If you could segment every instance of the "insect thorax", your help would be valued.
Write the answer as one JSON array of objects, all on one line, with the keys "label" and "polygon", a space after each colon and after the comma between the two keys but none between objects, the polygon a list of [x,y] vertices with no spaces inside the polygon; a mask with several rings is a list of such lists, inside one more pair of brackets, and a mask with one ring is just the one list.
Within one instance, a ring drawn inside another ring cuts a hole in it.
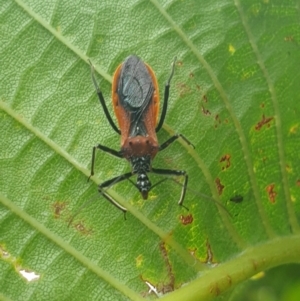
[{"label": "insect thorax", "polygon": [[155,137],[145,136],[138,135],[138,136],[131,137],[127,138],[121,148],[121,151],[123,155],[123,157],[127,159],[133,165],[135,165],[132,160],[138,160],[134,162],[145,162],[149,161],[149,167],[150,165],[151,160],[153,160],[159,149],[159,147],[156,136]]}]

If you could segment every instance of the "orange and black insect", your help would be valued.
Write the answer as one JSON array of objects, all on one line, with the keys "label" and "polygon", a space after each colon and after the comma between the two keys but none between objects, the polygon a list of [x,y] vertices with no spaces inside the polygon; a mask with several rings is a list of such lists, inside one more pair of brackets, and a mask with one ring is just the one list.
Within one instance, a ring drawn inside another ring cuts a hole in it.
[{"label": "orange and black insect", "polygon": [[[95,79],[93,66],[91,64],[92,72],[92,78],[99,99],[105,114],[111,126],[121,137],[121,150],[117,151],[106,146],[99,144],[93,147],[92,155],[91,172],[90,177],[94,175],[94,168],[96,149],[101,150],[119,158],[125,158],[131,164],[131,172],[120,175],[104,182],[98,186],[98,191],[110,202],[125,213],[127,210],[108,194],[104,189],[125,180],[129,180],[138,189],[145,200],[148,198],[148,193],[152,188],[165,180],[165,178],[152,186],[147,174],[152,173],[168,176],[183,176],[184,178],[181,194],[178,204],[183,205],[188,182],[188,176],[185,170],[181,170],[159,169],[152,167],[152,162],[158,152],[163,150],[180,137],[188,144],[193,146],[182,134],[176,134],[159,146],[156,134],[161,128],[165,120],[169,98],[170,82],[173,76],[174,72],[176,57],[174,60],[171,73],[165,87],[163,108],[158,122],[159,104],[159,95],[158,84],[154,73],[150,66],[145,63],[137,56],[131,55],[125,59],[123,63],[118,66],[114,74],[112,86],[112,99],[114,111],[118,122],[119,128],[115,124],[108,110],[102,93]],[[135,184],[130,178],[137,174],[137,180]]]}]

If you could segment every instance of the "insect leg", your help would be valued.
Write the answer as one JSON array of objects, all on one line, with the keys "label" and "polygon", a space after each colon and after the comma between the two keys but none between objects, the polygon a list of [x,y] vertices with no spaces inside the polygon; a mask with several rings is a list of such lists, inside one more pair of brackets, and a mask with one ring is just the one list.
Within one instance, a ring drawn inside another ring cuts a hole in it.
[{"label": "insect leg", "polygon": [[[104,188],[111,186],[123,180],[128,179],[131,175],[132,177],[132,173],[128,173],[114,178],[103,183],[98,186],[98,190],[100,194],[101,194],[110,202],[124,213],[124,216],[126,220],[126,216],[125,215],[127,211],[127,209],[119,204],[119,203],[106,193],[103,189]],[[94,200],[94,198],[84,203],[75,213],[70,219],[68,225],[69,226],[71,225],[76,215],[85,207]]]},{"label": "insect leg", "polygon": [[92,156],[91,169],[91,173],[88,179],[89,182],[89,180],[94,174],[94,166],[96,153],[96,149],[98,149],[108,153],[114,156],[119,158],[123,158],[123,156],[121,152],[110,148],[100,144],[97,144],[99,145],[93,147]]},{"label": "insect leg", "polygon": [[106,181],[99,185],[98,188],[99,193],[103,195],[109,202],[119,209],[125,214],[126,214],[127,210],[126,208],[122,206],[113,198],[104,191],[103,188],[109,187],[118,183],[122,181],[130,178],[133,174],[130,172],[129,172]]},{"label": "insect leg", "polygon": [[171,176],[183,176],[184,178],[184,182],[182,188],[180,199],[179,198],[178,205],[181,206],[182,206],[188,210],[188,208],[183,205],[183,203],[185,196],[187,188],[188,182],[188,176],[185,170],[178,170],[160,169],[152,168],[151,172],[162,175]]},{"label": "insect leg", "polygon": [[160,130],[164,122],[167,110],[169,96],[170,84],[172,78],[174,73],[175,67],[175,63],[177,58],[175,57],[173,62],[172,67],[171,73],[167,82],[165,86],[164,97],[164,102],[160,119],[158,124],[155,130],[157,132]]},{"label": "insect leg", "polygon": [[184,136],[181,134],[176,134],[174,135],[162,144],[159,147],[159,151],[161,151],[168,147],[168,146],[180,137],[189,145],[190,145],[194,148],[195,148],[193,144]]},{"label": "insect leg", "polygon": [[119,134],[121,134],[121,132],[115,124],[108,110],[102,93],[96,81],[96,79],[94,73],[94,67],[91,62],[92,61],[88,60],[90,64],[91,68],[91,72],[92,80],[94,84],[98,97],[103,109],[106,116],[112,128]]}]

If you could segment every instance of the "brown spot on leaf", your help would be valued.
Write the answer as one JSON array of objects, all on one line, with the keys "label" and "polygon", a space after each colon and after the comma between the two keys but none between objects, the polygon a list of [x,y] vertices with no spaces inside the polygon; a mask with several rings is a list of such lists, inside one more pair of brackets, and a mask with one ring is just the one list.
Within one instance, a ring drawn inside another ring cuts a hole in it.
[{"label": "brown spot on leaf", "polygon": [[255,128],[258,132],[264,125],[267,125],[267,127],[270,127],[270,122],[275,118],[271,117],[265,117],[264,113],[262,116],[261,122],[260,120],[256,125]]},{"label": "brown spot on leaf", "polygon": [[52,204],[53,214],[54,212],[54,218],[56,219],[60,218],[63,212],[66,207],[66,202],[61,202],[57,201]]},{"label": "brown spot on leaf", "polygon": [[288,173],[292,173],[292,169],[290,165],[287,164],[286,166],[286,170]]},{"label": "brown spot on leaf", "polygon": [[294,41],[294,37],[292,36],[286,36],[285,38],[284,36],[284,41],[289,42],[293,42]]},{"label": "brown spot on leaf", "polygon": [[255,260],[251,260],[253,268],[255,271],[258,269],[258,265],[256,261]]},{"label": "brown spot on leaf", "polygon": [[220,290],[217,283],[216,283],[212,284],[212,285],[210,289],[210,293],[214,295],[214,296],[218,296],[220,294]]},{"label": "brown spot on leaf", "polygon": [[6,249],[4,245],[0,245],[0,257],[1,259],[5,259],[5,260],[9,258],[10,258],[11,255],[10,254]]},{"label": "brown spot on leaf", "polygon": [[179,83],[176,85],[179,90],[180,97],[182,97],[186,95],[191,93],[191,88],[187,85],[184,83]]},{"label": "brown spot on leaf", "polygon": [[289,131],[292,135],[293,134],[297,133],[298,128],[298,124],[295,124],[297,125],[293,125],[290,129]]},{"label": "brown spot on leaf", "polygon": [[183,62],[181,61],[177,61],[177,66],[182,67],[183,66]]},{"label": "brown spot on leaf", "polygon": [[197,248],[189,248],[188,250],[190,254],[191,254],[194,258],[197,250]]},{"label": "brown spot on leaf", "polygon": [[220,195],[221,195],[225,186],[223,185],[222,184],[220,178],[216,178],[215,182],[217,187],[218,193]]},{"label": "brown spot on leaf", "polygon": [[160,250],[166,266],[168,277],[169,275],[169,281],[163,285],[161,289],[159,290],[164,294],[169,292],[174,291],[175,283],[175,276],[173,272],[171,263],[170,262],[168,252],[167,250],[164,242],[161,242],[159,246],[159,248]]},{"label": "brown spot on leaf", "polygon": [[296,185],[300,187],[300,180],[299,178],[296,182]]},{"label": "brown spot on leaf", "polygon": [[136,267],[140,267],[142,265],[143,261],[143,255],[142,254],[138,255],[135,259],[136,263]]},{"label": "brown spot on leaf", "polygon": [[212,264],[216,264],[216,261],[215,263],[213,256],[214,258],[210,243],[209,242],[207,238],[206,243],[206,256],[205,263]]},{"label": "brown spot on leaf", "polygon": [[266,187],[266,191],[267,191],[269,199],[271,203],[275,203],[275,199],[277,194],[274,190],[275,186],[275,184],[271,184]]},{"label": "brown spot on leaf", "polygon": [[203,98],[203,102],[207,103],[208,99],[206,95],[203,95],[202,100]]},{"label": "brown spot on leaf", "polygon": [[203,108],[201,110],[204,115],[207,116],[211,115],[211,113],[208,109],[204,109],[206,108],[202,105],[201,107]]},{"label": "brown spot on leaf", "polygon": [[193,221],[193,216],[194,215],[190,214],[185,216],[183,215],[180,216],[180,220],[182,224],[183,225],[187,225],[192,223]]},{"label": "brown spot on leaf", "polygon": [[194,78],[194,73],[191,72],[189,75],[190,78]]},{"label": "brown spot on leaf", "polygon": [[89,236],[90,235],[93,233],[92,229],[90,229],[86,228],[86,227],[82,221],[72,224],[73,228],[75,229],[82,234],[85,235]]},{"label": "brown spot on leaf", "polygon": [[220,163],[223,163],[223,161],[225,165],[222,166],[222,170],[227,169],[229,168],[231,164],[230,162],[231,156],[229,154],[225,154],[220,160]]},{"label": "brown spot on leaf", "polygon": [[221,119],[218,113],[217,115],[216,113],[215,118],[215,128],[217,128],[220,123],[221,125]]}]

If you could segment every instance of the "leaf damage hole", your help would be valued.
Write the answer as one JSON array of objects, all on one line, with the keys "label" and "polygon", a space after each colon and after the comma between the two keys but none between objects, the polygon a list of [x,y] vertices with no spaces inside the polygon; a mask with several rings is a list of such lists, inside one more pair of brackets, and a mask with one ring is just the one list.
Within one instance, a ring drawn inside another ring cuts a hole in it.
[{"label": "leaf damage hole", "polygon": [[0,258],[14,266],[15,269],[18,274],[22,277],[29,282],[35,281],[39,279],[41,276],[34,271],[27,268],[23,268],[20,263],[20,260],[10,254],[3,245],[0,245]]},{"label": "leaf damage hole", "polygon": [[185,226],[192,223],[193,221],[193,215],[191,214],[189,214],[185,216],[184,215],[180,215],[180,220],[181,224]]},{"label": "leaf damage hole", "polygon": [[262,118],[255,126],[255,128],[258,132],[265,124],[269,129],[270,125],[270,122],[275,118],[271,117],[265,117],[264,113],[262,116]]},{"label": "leaf damage hole", "polygon": [[149,289],[146,293],[144,291],[142,294],[143,297],[146,297],[152,294],[153,294],[158,298],[159,298],[161,294],[160,293],[158,290],[158,288],[150,282],[150,281],[143,278],[141,274],[140,276],[141,280],[146,284]]},{"label": "leaf damage hole", "polygon": [[38,273],[37,275],[34,271],[32,271],[25,269],[20,269],[19,272],[23,278],[24,278],[29,282],[35,281],[39,279],[41,277]]},{"label": "leaf damage hole", "polygon": [[230,158],[231,160],[231,155],[229,154],[225,154],[222,158],[221,156],[220,163],[225,163],[223,164],[222,165],[222,170],[228,169],[231,165]]},{"label": "leaf damage hole", "polygon": [[220,195],[221,195],[225,186],[223,185],[222,184],[220,178],[216,178],[216,179],[215,181],[219,196]]},{"label": "leaf damage hole", "polygon": [[266,189],[266,190],[268,194],[269,199],[272,204],[274,204],[276,200],[275,199],[277,194],[274,190],[275,186],[275,184],[271,184],[267,186]]}]

